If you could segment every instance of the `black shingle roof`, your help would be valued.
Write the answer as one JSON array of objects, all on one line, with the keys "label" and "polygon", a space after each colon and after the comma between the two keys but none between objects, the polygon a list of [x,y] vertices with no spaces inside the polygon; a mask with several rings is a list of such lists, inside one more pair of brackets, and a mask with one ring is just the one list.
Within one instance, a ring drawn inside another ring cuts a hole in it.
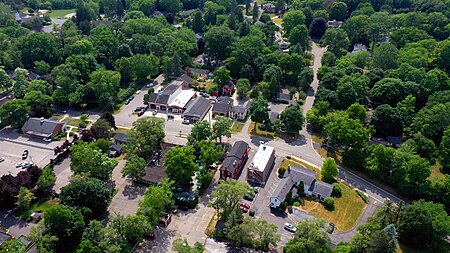
[{"label": "black shingle roof", "polygon": [[320,181],[316,181],[312,190],[312,193],[315,194],[319,194],[323,197],[327,197],[331,196],[333,190],[333,186],[330,184]]},{"label": "black shingle roof", "polygon": [[304,168],[302,168],[296,165],[291,165],[286,171],[283,176],[284,178],[288,177],[292,178],[293,181],[298,182],[303,182],[305,186],[309,186],[311,187],[316,179],[316,173],[315,171]]},{"label": "black shingle roof", "polygon": [[155,93],[151,93],[148,102],[151,103],[166,105],[167,105],[168,101],[170,96],[168,95]]},{"label": "black shingle roof", "polygon": [[52,135],[55,129],[58,125],[62,125],[62,127],[65,123],[57,121],[47,119],[33,118],[29,118],[25,123],[22,128],[22,131],[25,133],[42,136],[48,136]]}]

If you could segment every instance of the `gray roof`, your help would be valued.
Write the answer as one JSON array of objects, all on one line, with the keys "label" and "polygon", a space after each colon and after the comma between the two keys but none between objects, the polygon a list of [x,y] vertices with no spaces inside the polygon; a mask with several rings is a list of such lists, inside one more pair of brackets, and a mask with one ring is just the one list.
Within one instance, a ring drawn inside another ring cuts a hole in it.
[{"label": "gray roof", "polygon": [[292,178],[293,181],[298,182],[302,182],[307,186],[312,186],[314,182],[316,179],[316,173],[315,171],[304,168],[302,168],[296,165],[291,165],[286,171],[283,176],[283,177],[287,178],[288,177]]},{"label": "gray roof", "polygon": [[170,96],[170,95],[154,93],[151,93],[149,99],[148,103],[153,103],[166,105],[168,103]]},{"label": "gray roof", "polygon": [[180,85],[176,84],[169,84],[162,92],[163,95],[169,95],[169,96],[173,94],[175,91],[179,89]]},{"label": "gray roof", "polygon": [[205,116],[212,104],[211,100],[202,97],[198,97],[193,100],[187,105],[187,108],[183,115],[189,117],[193,117],[201,119]]},{"label": "gray roof", "polygon": [[233,106],[232,109],[233,112],[238,113],[244,113],[247,111],[245,110],[249,110],[247,108],[240,106]]},{"label": "gray roof", "polygon": [[124,143],[125,142],[126,134],[125,132],[118,132],[114,137],[115,140],[121,143]]},{"label": "gray roof", "polygon": [[22,132],[27,132],[27,134],[30,134],[44,136],[48,136],[52,135],[55,129],[58,125],[64,126],[65,124],[66,123],[47,119],[33,118],[29,118],[25,123],[22,128]]},{"label": "gray roof", "polygon": [[271,123],[275,123],[276,119],[278,119],[279,113],[275,112],[270,112],[269,117],[269,118],[271,122]]},{"label": "gray roof", "polygon": [[330,184],[320,181],[316,181],[312,190],[313,193],[315,194],[319,194],[323,197],[327,197],[331,196],[333,190],[333,186]]},{"label": "gray roof", "polygon": [[288,177],[289,178],[285,178],[281,179],[277,187],[273,193],[272,196],[274,198],[278,198],[281,202],[285,200],[286,196],[292,188],[294,184],[293,180],[292,179]]},{"label": "gray roof", "polygon": [[231,108],[232,104],[232,99],[228,99],[218,98],[218,102],[214,104],[212,110],[213,112],[224,113],[228,112]]},{"label": "gray roof", "polygon": [[288,93],[284,93],[281,92],[277,93],[277,99],[290,100],[292,99],[292,95]]},{"label": "gray roof", "polygon": [[11,235],[8,234],[3,232],[0,232],[0,246],[11,238]]},{"label": "gray roof", "polygon": [[222,163],[222,168],[225,168],[227,171],[234,172],[236,164],[242,163],[241,159],[249,146],[246,142],[242,141],[238,141],[236,142],[235,142],[231,149],[228,153],[227,156]]},{"label": "gray roof", "polygon": [[178,79],[183,81],[189,84],[192,84],[193,83],[193,79],[186,74],[182,74]]},{"label": "gray roof", "polygon": [[396,145],[400,145],[402,142],[402,137],[398,136],[387,136],[387,141],[391,143]]},{"label": "gray roof", "polygon": [[192,68],[187,68],[187,71],[193,73],[191,74],[197,73],[201,75],[208,75],[210,71],[206,69]]}]

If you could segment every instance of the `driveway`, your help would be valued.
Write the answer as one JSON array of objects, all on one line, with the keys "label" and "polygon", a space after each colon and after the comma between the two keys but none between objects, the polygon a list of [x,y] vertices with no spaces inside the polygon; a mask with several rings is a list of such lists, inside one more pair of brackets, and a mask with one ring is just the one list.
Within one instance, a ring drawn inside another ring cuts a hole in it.
[{"label": "driveway", "polygon": [[22,235],[28,235],[31,230],[32,227],[37,226],[37,224],[31,223],[26,222],[15,217],[13,213],[13,210],[3,210],[1,211],[0,212],[0,227],[3,228],[8,229],[10,234],[16,238],[17,238]]},{"label": "driveway", "polygon": [[61,192],[61,188],[69,184],[70,177],[74,174],[73,173],[70,168],[70,165],[71,161],[70,157],[66,157],[61,163],[57,164],[53,168],[57,178],[53,187],[54,191],[59,194]]},{"label": "driveway", "polygon": [[0,130],[0,156],[5,158],[5,161],[0,163],[0,176],[8,174],[15,175],[23,169],[21,168],[15,168],[15,163],[22,161],[22,154],[24,150],[28,150],[29,152],[28,158],[25,160],[33,163],[40,167],[47,165],[54,156],[54,148],[62,143],[59,141],[55,141],[50,143],[44,142],[41,138],[19,134],[16,130],[9,127]]}]

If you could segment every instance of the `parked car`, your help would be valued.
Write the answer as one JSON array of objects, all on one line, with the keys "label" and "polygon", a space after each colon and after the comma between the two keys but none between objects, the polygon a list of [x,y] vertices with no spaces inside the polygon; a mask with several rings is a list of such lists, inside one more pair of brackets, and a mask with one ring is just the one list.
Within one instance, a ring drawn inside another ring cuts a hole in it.
[{"label": "parked car", "polygon": [[158,113],[157,110],[153,110],[155,111],[152,111],[152,115],[154,116]]},{"label": "parked car", "polygon": [[156,236],[154,231],[147,231],[149,232],[145,233],[144,238],[152,240],[155,239],[155,235]]},{"label": "parked car", "polygon": [[136,91],[136,95],[140,94],[141,92],[141,90],[137,90],[139,91]]},{"label": "parked car", "polygon": [[46,142],[51,142],[52,140],[52,138],[51,138],[45,137],[47,138],[43,138],[43,141]]},{"label": "parked car", "polygon": [[329,223],[329,225],[326,230],[327,230],[328,233],[332,234],[334,231],[335,227],[334,223]]},{"label": "parked car", "polygon": [[24,150],[22,155],[22,159],[24,160],[28,158],[29,152],[28,150]]},{"label": "parked car", "polygon": [[128,98],[125,102],[125,105],[128,105],[129,104],[131,100],[129,99]]},{"label": "parked car", "polygon": [[167,118],[170,119],[174,119],[174,115],[172,114],[167,114]]},{"label": "parked car", "polygon": [[133,95],[129,97],[129,99],[130,101],[134,99],[134,96]]},{"label": "parked car", "polygon": [[0,162],[6,161],[5,160],[5,158],[4,157],[0,157]]},{"label": "parked car", "polygon": [[210,96],[208,94],[204,92],[200,92],[200,95],[203,97],[207,98]]},{"label": "parked car", "polygon": [[16,168],[22,167],[23,163],[24,162],[20,162],[16,163]]},{"label": "parked car", "polygon": [[21,166],[23,170],[24,169],[27,168],[33,165],[33,163],[32,162],[24,161],[23,161]]},{"label": "parked car", "polygon": [[179,205],[178,208],[179,209],[183,211],[188,211],[188,207],[185,205]]},{"label": "parked car", "polygon": [[240,204],[240,209],[245,213],[247,213],[248,212],[250,208],[250,204],[247,203],[243,201],[241,201]]},{"label": "parked car", "polygon": [[186,119],[184,119],[182,123],[185,124],[190,124],[190,120]]},{"label": "parked car", "polygon": [[253,191],[255,192],[256,195],[259,191],[260,187],[253,187]]},{"label": "parked car", "polygon": [[244,199],[249,201],[253,201],[254,197],[252,194],[248,194],[244,196]]},{"label": "parked car", "polygon": [[263,141],[259,141],[259,144],[262,145],[267,144]]},{"label": "parked car", "polygon": [[138,116],[142,116],[145,112],[145,109],[141,109],[138,114]]},{"label": "parked car", "polygon": [[285,223],[284,225],[284,229],[285,229],[291,232],[295,233],[297,229],[296,228],[296,227],[289,223]]}]

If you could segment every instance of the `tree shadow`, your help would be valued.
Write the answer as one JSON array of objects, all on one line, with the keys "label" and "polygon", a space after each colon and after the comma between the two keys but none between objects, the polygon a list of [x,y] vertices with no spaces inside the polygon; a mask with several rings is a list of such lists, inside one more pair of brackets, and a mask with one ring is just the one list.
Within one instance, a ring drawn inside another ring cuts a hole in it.
[{"label": "tree shadow", "polygon": [[145,194],[146,188],[139,185],[137,185],[133,183],[133,184],[124,186],[123,195],[129,199],[130,200],[136,199],[137,197],[142,196]]}]

